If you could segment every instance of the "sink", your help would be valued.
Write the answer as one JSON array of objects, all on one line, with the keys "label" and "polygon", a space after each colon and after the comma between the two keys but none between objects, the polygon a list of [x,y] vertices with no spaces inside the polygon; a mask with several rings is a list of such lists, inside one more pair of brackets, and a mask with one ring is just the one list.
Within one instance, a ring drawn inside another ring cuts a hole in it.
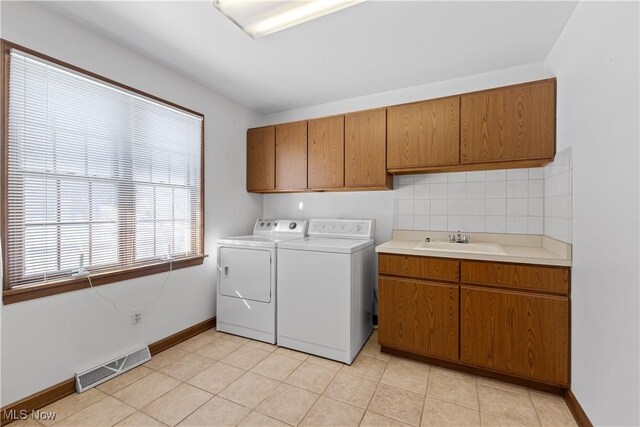
[{"label": "sink", "polygon": [[461,243],[439,242],[423,242],[416,245],[414,249],[425,250],[429,250],[449,252],[471,253],[488,254],[506,254],[506,253],[499,244],[481,243],[471,243],[465,244]]}]

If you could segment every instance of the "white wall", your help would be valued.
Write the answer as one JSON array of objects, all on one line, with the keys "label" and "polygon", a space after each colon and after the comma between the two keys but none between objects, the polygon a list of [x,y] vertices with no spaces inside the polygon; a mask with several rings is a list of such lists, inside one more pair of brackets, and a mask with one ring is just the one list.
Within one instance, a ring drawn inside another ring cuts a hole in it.
[{"label": "white wall", "polygon": [[205,114],[206,145],[205,162],[206,251],[210,256],[203,265],[175,271],[169,277],[165,293],[160,293],[167,274],[156,275],[99,287],[98,291],[117,301],[120,310],[126,313],[132,308],[144,306],[142,324],[131,327],[129,318],[117,315],[108,302],[101,299],[89,289],[5,306],[1,310],[2,386],[2,406],[74,376],[74,371],[118,354],[136,344],[155,341],[215,315],[216,239],[220,236],[249,233],[256,218],[262,215],[262,196],[245,193],[245,131],[257,118],[253,113],[233,102],[142,56],[52,12],[43,6],[20,2],[2,2],[1,37],[201,112]]},{"label": "white wall", "polygon": [[639,314],[639,166],[639,7],[637,2],[621,3],[580,2],[545,62],[546,73],[558,77],[558,124],[557,137],[559,149],[573,145],[573,246],[572,303],[572,390],[594,425],[640,425],[639,406],[640,321]]},{"label": "white wall", "polygon": [[[424,85],[386,92],[288,111],[265,115],[255,122],[255,126],[312,118],[438,97],[535,80],[545,78],[543,63],[536,63],[527,65]],[[299,217],[304,218],[317,217],[376,218],[376,243],[390,239],[394,223],[393,218],[394,194],[389,191],[375,192],[281,194],[264,196],[264,217]],[[300,202],[304,202],[304,209],[298,209]]]}]

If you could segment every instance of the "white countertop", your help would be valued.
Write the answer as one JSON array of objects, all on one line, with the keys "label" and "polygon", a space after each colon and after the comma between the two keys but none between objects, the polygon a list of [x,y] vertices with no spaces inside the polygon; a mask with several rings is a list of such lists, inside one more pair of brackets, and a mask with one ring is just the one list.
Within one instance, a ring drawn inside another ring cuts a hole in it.
[{"label": "white countertop", "polygon": [[383,253],[475,260],[571,267],[572,263],[571,256],[571,245],[543,236],[506,235],[483,233],[468,233],[472,243],[484,243],[499,244],[505,254],[464,252],[464,244],[460,244],[462,252],[447,251],[436,249],[421,249],[416,247],[424,241],[425,237],[429,237],[434,241],[447,241],[447,233],[437,232],[421,232],[394,231],[393,239],[377,246],[375,250],[379,253]]}]

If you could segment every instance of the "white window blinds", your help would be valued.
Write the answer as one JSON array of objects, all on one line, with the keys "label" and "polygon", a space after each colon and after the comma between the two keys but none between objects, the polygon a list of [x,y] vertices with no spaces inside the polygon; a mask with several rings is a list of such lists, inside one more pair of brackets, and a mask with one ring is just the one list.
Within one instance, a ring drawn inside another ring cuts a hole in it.
[{"label": "white window blinds", "polygon": [[203,118],[161,102],[117,87],[13,49],[10,56],[7,151],[7,262],[6,271],[9,287],[43,283],[67,278],[78,269],[81,254],[86,268],[93,272],[119,270],[159,261],[168,254],[178,257],[202,256],[202,228],[201,167]]}]

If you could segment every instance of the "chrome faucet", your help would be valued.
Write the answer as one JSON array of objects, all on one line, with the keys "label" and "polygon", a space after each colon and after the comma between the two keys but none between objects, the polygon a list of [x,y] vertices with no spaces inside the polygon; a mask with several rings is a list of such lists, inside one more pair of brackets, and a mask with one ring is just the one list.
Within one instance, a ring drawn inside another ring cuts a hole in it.
[{"label": "chrome faucet", "polygon": [[449,242],[452,243],[463,243],[468,244],[469,242],[469,236],[465,234],[462,234],[459,229],[456,236],[456,234],[455,233],[449,234]]}]

